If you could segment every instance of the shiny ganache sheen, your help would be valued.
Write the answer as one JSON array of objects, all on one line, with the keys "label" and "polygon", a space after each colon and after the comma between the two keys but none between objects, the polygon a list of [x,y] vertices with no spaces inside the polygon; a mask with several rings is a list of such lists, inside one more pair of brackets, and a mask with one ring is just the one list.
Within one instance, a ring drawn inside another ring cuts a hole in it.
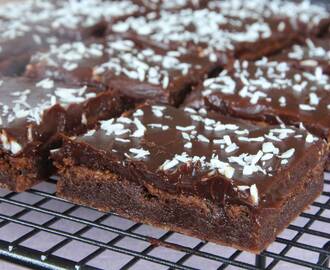
[{"label": "shiny ganache sheen", "polygon": [[[52,135],[59,131],[63,132],[74,128],[74,124],[79,125],[87,125],[87,119],[82,119],[82,112],[76,107],[79,103],[83,103],[91,99],[96,98],[97,94],[101,92],[102,87],[93,87],[85,85],[72,85],[54,82],[53,80],[47,78],[36,82],[27,78],[15,78],[3,77],[0,81],[0,91],[1,95],[0,108],[0,147],[5,150],[14,155],[23,150],[25,146],[34,141],[46,141]],[[67,127],[72,123],[73,127]]]},{"label": "shiny ganache sheen", "polygon": [[197,84],[198,81],[205,78],[211,72],[218,67],[218,63],[209,61],[208,58],[199,56],[182,47],[174,49],[164,49],[149,42],[137,39],[110,35],[103,39],[95,39],[84,42],[65,43],[59,46],[53,44],[48,51],[35,54],[27,68],[26,75],[33,78],[39,78],[48,77],[69,82],[96,81],[103,83],[111,89],[115,89],[130,97],[138,99],[151,99],[166,103],[170,103],[176,105],[183,99],[184,94],[190,90],[192,85]]},{"label": "shiny ganache sheen", "polygon": [[282,61],[290,63],[296,67],[305,70],[309,71],[313,71],[317,67],[321,67],[324,73],[330,75],[330,38],[325,37],[321,39],[317,38],[308,38],[299,43],[292,46],[270,57],[270,60],[275,61]]},{"label": "shiny ganache sheen", "polygon": [[8,3],[0,6],[0,61],[7,60],[9,56],[22,57],[21,61],[25,62],[29,55],[39,50],[43,50],[47,48],[51,45],[78,40],[82,40],[92,36],[99,36],[104,33],[109,23],[126,16],[130,16],[136,14],[144,14],[145,8],[141,8],[129,0],[119,1],[108,1],[96,0],[80,1],[76,0],[70,1],[57,1],[29,0],[22,3]]},{"label": "shiny ganache sheen", "polygon": [[305,127],[314,133],[324,138],[329,138],[330,120],[330,77],[324,73],[322,68],[318,66],[310,70],[306,70],[296,67],[290,62],[286,62],[272,61],[264,57],[263,59],[255,62],[239,61],[235,62],[232,69],[223,71],[217,77],[205,80],[203,84],[202,94],[206,100],[208,106],[224,113],[243,118],[274,123],[283,123],[298,125],[302,122]]},{"label": "shiny ganache sheen", "polygon": [[179,10],[162,10],[158,12],[150,13],[142,17],[130,17],[111,26],[112,31],[118,33],[131,33],[157,42],[175,47],[183,46],[196,48],[211,60],[220,59],[227,53],[234,54],[234,57],[252,60],[278,51],[288,46],[298,32],[302,35],[309,33],[316,34],[323,33],[330,23],[329,14],[325,8],[305,2],[292,4],[284,1],[273,1],[261,0],[259,1],[224,1],[211,1],[206,8],[183,8]]},{"label": "shiny ganache sheen", "polygon": [[[303,129],[283,126],[272,126],[263,128],[245,123],[239,120],[213,113],[208,113],[203,109],[198,112],[190,108],[182,110],[167,106],[159,105],[145,105],[121,117],[100,122],[99,130],[92,130],[75,140],[65,139],[63,148],[54,152],[55,158],[60,160],[71,159],[76,166],[84,166],[96,170],[103,170],[118,174],[121,178],[138,183],[144,186],[153,194],[158,191],[199,197],[209,199],[221,204],[231,201],[245,203],[253,206],[264,205],[268,206],[277,204],[304,172],[307,167],[312,166],[319,162],[323,162],[326,144]],[[305,167],[307,158],[310,153],[316,154],[316,158],[309,162],[316,162]]]}]

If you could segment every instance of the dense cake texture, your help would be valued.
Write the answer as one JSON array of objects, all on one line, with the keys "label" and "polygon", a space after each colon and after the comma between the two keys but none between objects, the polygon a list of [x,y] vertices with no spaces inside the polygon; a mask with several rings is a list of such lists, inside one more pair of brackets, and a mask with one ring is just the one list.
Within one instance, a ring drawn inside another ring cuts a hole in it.
[{"label": "dense cake texture", "polygon": [[125,109],[124,101],[119,96],[115,96],[110,92],[105,92],[101,86],[83,85],[75,85],[56,83],[48,78],[38,82],[32,81],[26,78],[14,78],[4,77],[0,82],[0,93],[1,97],[0,108],[0,185],[16,191],[22,191],[52,173],[47,155],[53,144],[57,145],[57,141],[52,138],[59,132],[70,135],[79,134],[94,126],[98,120],[116,116]]},{"label": "dense cake texture", "polygon": [[64,137],[63,147],[53,151],[52,155],[59,172],[58,195],[74,202],[94,207],[104,211],[113,211],[137,221],[149,223],[241,249],[258,252],[266,248],[285,227],[321,192],[323,184],[323,167],[327,152],[327,144],[322,140],[312,135],[304,129],[284,126],[259,127],[242,121],[203,110],[197,111],[191,108],[179,109],[167,106],[145,104],[134,111],[124,114],[120,117],[100,122],[100,129],[92,130],[74,140]]},{"label": "dense cake texture", "polygon": [[67,43],[59,46],[53,45],[48,52],[40,52],[33,56],[31,61],[27,68],[26,75],[33,78],[41,78],[48,77],[69,82],[94,81],[104,83],[109,88],[118,91],[131,98],[139,100],[150,99],[169,104],[176,105],[180,104],[191,88],[218,68],[219,64],[217,61],[213,62],[206,57],[199,56],[182,47],[175,49],[165,49],[145,40],[115,36],[108,36],[104,39],[92,40],[88,42],[83,42]]}]

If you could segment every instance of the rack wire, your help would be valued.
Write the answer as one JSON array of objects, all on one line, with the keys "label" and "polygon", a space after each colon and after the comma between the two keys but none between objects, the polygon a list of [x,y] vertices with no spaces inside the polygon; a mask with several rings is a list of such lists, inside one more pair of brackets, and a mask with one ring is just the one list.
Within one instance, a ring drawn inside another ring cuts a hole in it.
[{"label": "rack wire", "polygon": [[[222,246],[173,232],[130,221],[113,213],[102,213],[93,209],[72,204],[55,196],[56,179],[50,179],[37,185],[27,192],[17,193],[6,190],[0,188],[0,259],[16,263],[34,269],[68,269],[83,270],[109,269],[113,270],[122,269],[148,270],[179,269],[185,270],[200,269],[228,269],[232,270],[237,269],[306,269],[321,270],[330,269],[330,174],[325,174],[324,190],[319,198],[277,237],[274,243],[266,250],[259,255],[253,254]],[[330,4],[325,0],[313,0],[317,3]]]},{"label": "rack wire", "polygon": [[268,249],[258,256],[176,233],[159,229],[143,224],[132,222],[113,213],[102,213],[92,209],[72,204],[55,196],[56,179],[51,179],[36,186],[32,189],[23,193],[15,193],[0,189],[0,258],[35,269],[185,269],[325,269],[329,269],[330,251],[330,174],[326,174],[323,194],[285,230],[278,236],[276,240]]}]

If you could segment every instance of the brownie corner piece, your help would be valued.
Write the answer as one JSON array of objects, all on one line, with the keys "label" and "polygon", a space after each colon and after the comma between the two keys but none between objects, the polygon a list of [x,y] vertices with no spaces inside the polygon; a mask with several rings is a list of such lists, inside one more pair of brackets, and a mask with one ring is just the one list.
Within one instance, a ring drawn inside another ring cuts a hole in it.
[{"label": "brownie corner piece", "polygon": [[73,202],[93,207],[103,211],[112,211],[139,222],[144,222],[222,244],[257,253],[266,248],[285,227],[309,205],[322,192],[324,164],[328,149],[325,142],[302,129],[292,127],[280,126],[261,127],[245,123],[236,119],[203,110],[197,111],[191,108],[177,109],[169,106],[145,104],[133,111],[124,114],[120,117],[101,122],[99,129],[91,130],[75,139],[65,138],[62,147],[53,152],[52,156],[60,177],[57,187],[57,195]]},{"label": "brownie corner piece", "polygon": [[2,77],[0,83],[0,92],[1,96],[0,107],[0,185],[15,191],[22,191],[43,180],[53,172],[48,151],[58,144],[57,135],[61,133],[71,136],[78,135],[95,126],[98,120],[107,119],[119,115],[127,106],[122,97],[111,91],[107,91],[102,85],[71,84],[56,82],[48,78],[38,81],[23,77]]}]

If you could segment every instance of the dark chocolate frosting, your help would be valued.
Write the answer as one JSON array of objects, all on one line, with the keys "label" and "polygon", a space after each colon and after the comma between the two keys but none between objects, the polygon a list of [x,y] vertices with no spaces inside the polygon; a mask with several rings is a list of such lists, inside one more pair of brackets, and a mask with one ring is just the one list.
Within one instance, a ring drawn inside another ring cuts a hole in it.
[{"label": "dark chocolate frosting", "polygon": [[[325,8],[313,5],[287,3],[283,1],[270,2],[266,0],[252,2],[248,1],[237,1],[233,3],[229,1],[210,1],[207,8],[184,7],[178,10],[172,10],[162,9],[157,12],[150,13],[142,17],[130,17],[113,25],[110,30],[117,33],[132,33],[160,43],[175,47],[180,46],[190,47],[198,50],[211,60],[218,59],[225,53],[232,53],[239,58],[250,59],[269,54],[283,48],[288,45],[290,39],[294,39],[295,33],[303,33],[318,32],[324,19],[330,24],[329,14]],[[245,49],[249,51],[249,55],[246,55]]]},{"label": "dark chocolate frosting", "polygon": [[317,67],[310,71],[306,71],[295,68],[292,64],[285,62],[270,61],[266,58],[256,62],[236,61],[232,70],[224,71],[218,76],[204,81],[202,93],[208,104],[212,108],[226,113],[244,118],[269,122],[274,123],[282,122],[298,125],[302,122],[311,131],[316,134],[325,138],[329,137],[330,117],[330,79],[328,75],[324,74],[321,67]]},{"label": "dark chocolate frosting", "polygon": [[81,40],[91,36],[98,36],[105,32],[108,23],[113,22],[125,16],[145,13],[144,8],[141,8],[129,0],[119,1],[104,1],[100,0],[82,1],[43,1],[39,0],[35,1],[29,0],[24,3],[8,3],[0,6],[0,61],[4,58],[10,55],[15,56],[22,53],[32,53],[41,49],[47,48],[49,44],[54,44],[60,41],[64,41]]},{"label": "dark chocolate frosting", "polygon": [[[73,122],[78,122],[75,118],[79,117],[78,121],[81,126],[83,120],[81,112],[74,108],[75,104],[83,103],[90,99],[94,98],[101,92],[101,88],[91,87],[84,85],[73,85],[57,83],[50,79],[45,79],[36,82],[23,77],[19,78],[3,77],[0,81],[0,92],[1,96],[0,107],[0,132],[1,136],[0,143],[0,147],[8,151],[13,154],[17,154],[24,150],[25,146],[34,141],[45,141],[52,135],[59,131],[63,132],[69,129],[69,125]],[[70,117],[66,114],[70,111]]]},{"label": "dark chocolate frosting", "polygon": [[100,130],[92,130],[80,137],[74,142],[67,141],[62,151],[63,155],[59,155],[60,159],[68,157],[72,157],[77,166],[82,165],[97,170],[109,170],[130,181],[138,182],[154,192],[155,189],[175,194],[180,194],[203,197],[223,204],[227,200],[239,200],[254,206],[260,204],[268,206],[277,202],[281,199],[288,185],[292,185],[304,173],[302,169],[298,169],[306,159],[306,155],[317,152],[317,158],[308,162],[323,162],[322,157],[326,148],[326,144],[303,129],[281,126],[274,126],[263,128],[242,122],[242,121],[202,110],[198,112],[190,108],[183,110],[161,105],[146,105],[133,112],[118,118],[100,122]]},{"label": "dark chocolate frosting", "polygon": [[308,71],[313,71],[317,67],[321,67],[324,73],[330,74],[330,38],[324,38],[320,39],[316,38],[308,38],[299,44],[294,44],[293,46],[286,49],[269,58],[275,61],[285,61],[290,63],[296,67]]},{"label": "dark chocolate frosting", "polygon": [[27,68],[26,75],[33,78],[52,78],[63,81],[72,82],[100,81],[112,89],[118,90],[127,96],[137,99],[151,99],[166,103],[177,104],[180,98],[186,92],[190,90],[191,85],[195,84],[200,80],[204,78],[216,68],[218,63],[211,62],[205,57],[201,57],[183,48],[179,48],[170,50],[159,47],[153,43],[133,38],[129,38],[118,36],[110,35],[103,39],[94,39],[84,42],[65,43],[61,45],[52,45],[48,51],[35,54]]}]

